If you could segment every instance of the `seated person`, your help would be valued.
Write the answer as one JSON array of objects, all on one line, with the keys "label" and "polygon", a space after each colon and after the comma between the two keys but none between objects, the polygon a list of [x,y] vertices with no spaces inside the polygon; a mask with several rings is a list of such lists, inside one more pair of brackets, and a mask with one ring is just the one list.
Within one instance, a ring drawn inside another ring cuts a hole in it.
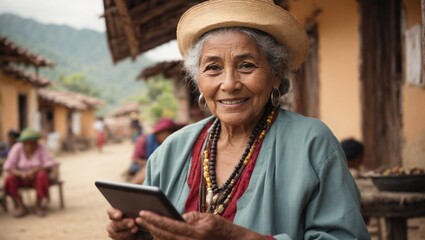
[{"label": "seated person", "polygon": [[12,147],[17,141],[17,138],[18,140],[20,134],[19,131],[18,131],[11,129],[8,133],[8,139],[7,146],[1,151],[0,152],[0,158],[7,158],[7,156],[9,152]]},{"label": "seated person", "polygon": [[44,205],[48,197],[49,183],[48,170],[53,167],[55,163],[45,146],[38,143],[40,136],[35,130],[29,128],[24,130],[18,139],[18,143],[15,144],[10,151],[6,161],[4,167],[8,174],[5,181],[5,186],[6,194],[12,197],[15,203],[15,217],[21,217],[26,215],[28,211],[22,200],[18,190],[22,187],[32,187],[35,189],[37,198],[36,205],[36,214],[41,217],[46,215]]},{"label": "seated person", "polygon": [[9,152],[12,147],[17,141],[17,140],[19,137],[20,133],[18,131],[11,129],[13,130],[9,130],[8,135],[8,140],[4,147],[2,145],[2,148],[0,150],[0,176],[2,176],[3,170],[3,165],[7,157]]},{"label": "seated person", "polygon": [[130,168],[130,175],[134,177],[129,181],[132,183],[142,183],[144,179],[145,171],[145,167],[147,160],[150,156],[163,141],[170,135],[175,131],[181,127],[172,120],[167,118],[163,118],[158,121],[154,127],[153,132],[150,134],[140,136],[137,141],[135,145],[132,161]]}]

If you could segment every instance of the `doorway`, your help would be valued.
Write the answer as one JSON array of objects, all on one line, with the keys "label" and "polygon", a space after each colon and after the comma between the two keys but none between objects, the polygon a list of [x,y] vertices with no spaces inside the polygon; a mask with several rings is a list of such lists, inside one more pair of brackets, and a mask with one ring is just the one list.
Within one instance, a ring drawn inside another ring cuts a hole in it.
[{"label": "doorway", "polygon": [[28,108],[27,95],[25,94],[18,94],[18,117],[19,129],[22,130],[28,127],[28,119],[27,121],[28,113]]}]

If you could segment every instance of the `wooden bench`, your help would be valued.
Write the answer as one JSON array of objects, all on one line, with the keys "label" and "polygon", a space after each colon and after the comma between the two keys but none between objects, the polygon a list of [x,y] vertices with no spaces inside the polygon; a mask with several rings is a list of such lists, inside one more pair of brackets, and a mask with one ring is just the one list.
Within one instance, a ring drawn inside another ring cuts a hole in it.
[{"label": "wooden bench", "polygon": [[[59,187],[58,188],[59,204],[61,205],[59,205],[61,209],[64,209],[65,207],[63,192],[63,180],[58,179],[56,180],[55,180],[50,183],[50,187],[55,186]],[[49,197],[49,202],[50,200],[50,195]]]},{"label": "wooden bench", "polygon": [[[58,165],[52,169],[49,175],[50,184],[49,189],[52,187],[57,186],[58,189],[59,205],[60,208],[63,209],[65,208],[64,196],[63,191],[63,187],[64,181],[60,179],[59,174],[59,163]],[[0,205],[4,210],[6,212],[8,211],[6,195],[5,191],[0,186]],[[35,190],[31,187],[22,187],[18,189],[23,192],[28,192],[29,195],[32,189],[34,191]],[[48,196],[48,200],[50,203],[50,196]],[[50,190],[49,193],[50,195]]]},{"label": "wooden bench", "polygon": [[[64,181],[60,179],[59,168],[60,165],[58,163],[55,167],[50,170],[49,175],[49,180],[50,184],[49,189],[54,186],[58,186],[59,205],[61,209],[64,209],[65,207],[63,191],[63,187]],[[21,187],[20,190],[25,190],[23,191],[31,190],[35,190],[31,187]],[[50,196],[48,196],[48,200],[50,203]],[[49,193],[50,195],[50,190]]]}]

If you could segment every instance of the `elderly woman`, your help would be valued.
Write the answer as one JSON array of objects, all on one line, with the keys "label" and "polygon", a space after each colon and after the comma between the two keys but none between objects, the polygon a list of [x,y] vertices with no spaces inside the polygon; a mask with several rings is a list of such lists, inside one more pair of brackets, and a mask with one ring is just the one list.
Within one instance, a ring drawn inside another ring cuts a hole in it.
[{"label": "elderly woman", "polygon": [[141,211],[136,219],[123,218],[119,209],[109,209],[108,214],[111,221],[107,228],[110,237],[114,239],[138,239],[137,231],[140,227],[148,230],[155,239],[370,239],[360,212],[359,192],[348,170],[343,151],[338,141],[322,122],[280,109],[280,97],[287,92],[289,87],[290,71],[300,65],[308,52],[308,38],[302,27],[292,15],[274,4],[272,0],[210,0],[192,7],[181,17],[177,30],[177,38],[180,51],[184,58],[186,69],[197,84],[201,93],[200,102],[213,113],[212,117],[186,127],[170,136],[151,157],[148,163],[145,184],[160,187],[183,215],[185,222],[180,222],[149,212]]},{"label": "elderly woman", "polygon": [[37,199],[36,204],[36,214],[43,217],[46,213],[43,204],[47,200],[49,188],[49,180],[47,171],[56,164],[55,163],[45,146],[38,143],[40,136],[36,131],[28,128],[23,131],[18,139],[18,143],[13,146],[4,165],[4,169],[8,172],[5,182],[5,187],[6,193],[12,197],[15,203],[16,209],[15,217],[21,217],[27,214],[27,209],[23,202],[19,192],[19,188],[24,187],[33,187],[36,191],[36,195]]}]

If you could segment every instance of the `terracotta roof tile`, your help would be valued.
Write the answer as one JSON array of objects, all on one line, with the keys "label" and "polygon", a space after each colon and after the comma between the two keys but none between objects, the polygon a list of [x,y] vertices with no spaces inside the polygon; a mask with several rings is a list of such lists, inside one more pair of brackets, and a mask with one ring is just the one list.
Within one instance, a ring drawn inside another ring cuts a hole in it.
[{"label": "terracotta roof tile", "polygon": [[165,61],[144,69],[138,76],[137,79],[140,80],[145,80],[149,79],[149,78],[157,75],[162,74],[167,78],[171,78],[179,80],[185,78],[186,74],[183,68],[183,64],[182,61]]},{"label": "terracotta roof tile", "polygon": [[18,46],[6,37],[0,36],[0,62],[7,63],[16,63],[21,64],[32,65],[38,67],[53,67],[54,65],[53,61],[35,54],[24,48]]},{"label": "terracotta roof tile", "polygon": [[88,108],[92,108],[106,104],[103,100],[92,97],[87,96],[77,93],[65,91],[52,90],[48,89],[39,89],[39,95],[42,99],[53,102],[57,104],[63,105],[66,107],[71,109],[84,110]]},{"label": "terracotta roof tile", "polygon": [[0,68],[5,74],[13,77],[19,80],[27,81],[28,82],[33,85],[37,87],[43,87],[47,86],[51,84],[51,81],[46,78],[41,76],[34,73],[30,73],[16,67],[9,65],[2,65],[4,66],[0,66]]},{"label": "terracotta roof tile", "polygon": [[137,112],[137,114],[140,110],[139,109],[139,104],[136,102],[128,102],[126,103],[125,103],[119,107],[114,111],[110,114],[111,116],[116,117],[132,113],[133,112]]}]

